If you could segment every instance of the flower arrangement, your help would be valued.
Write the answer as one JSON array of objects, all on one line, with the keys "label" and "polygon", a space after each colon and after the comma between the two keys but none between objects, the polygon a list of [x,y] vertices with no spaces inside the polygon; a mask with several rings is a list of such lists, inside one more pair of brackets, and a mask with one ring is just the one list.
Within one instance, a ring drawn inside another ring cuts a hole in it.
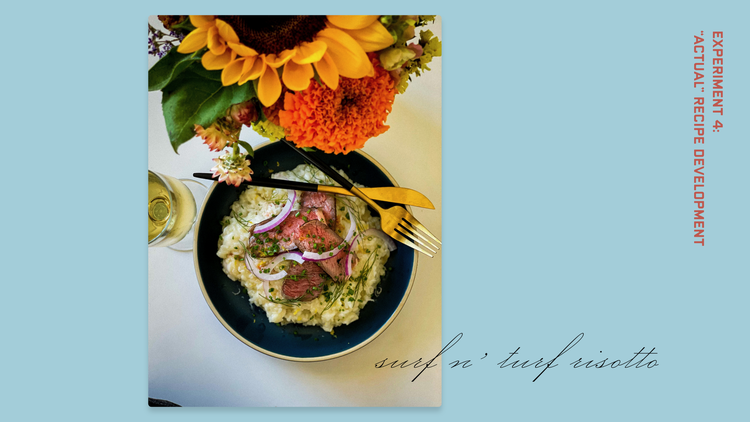
[{"label": "flower arrangement", "polygon": [[363,147],[366,141],[387,131],[390,127],[385,125],[396,95],[404,93],[413,77],[428,71],[432,58],[441,55],[441,43],[430,30],[422,29],[418,36],[415,30],[434,20],[434,16],[390,16],[158,16],[168,33],[149,26],[149,53],[161,58],[149,71],[149,91],[161,91],[163,113],[171,144],[176,151],[180,145],[197,136],[213,151],[229,150],[214,160],[217,164],[212,170],[219,180],[237,186],[244,180],[251,180],[250,160],[252,147],[238,138],[243,125],[271,140],[286,139],[303,148],[313,148],[327,153],[344,154]]}]

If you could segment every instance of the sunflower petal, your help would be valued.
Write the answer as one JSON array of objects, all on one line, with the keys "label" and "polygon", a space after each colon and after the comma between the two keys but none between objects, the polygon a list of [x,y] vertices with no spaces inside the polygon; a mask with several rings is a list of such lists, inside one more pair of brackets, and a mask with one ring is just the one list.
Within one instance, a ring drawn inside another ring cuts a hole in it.
[{"label": "sunflower petal", "polygon": [[380,22],[376,21],[367,27],[362,29],[344,31],[358,42],[365,52],[372,52],[381,50],[391,45],[395,42],[392,35],[388,31]]},{"label": "sunflower petal", "polygon": [[234,84],[238,82],[242,73],[243,68],[245,60],[244,58],[240,58],[229,63],[223,70],[221,75],[222,85],[227,86]]},{"label": "sunflower petal", "polygon": [[335,63],[333,61],[328,54],[324,54],[323,58],[319,61],[314,64],[315,69],[317,72],[322,82],[328,86],[329,88],[334,90],[337,89],[339,81],[339,73]]},{"label": "sunflower petal", "polygon": [[207,45],[210,51],[215,55],[220,55],[224,53],[226,49],[226,44],[223,40],[219,35],[218,30],[215,26],[209,28],[207,36]]},{"label": "sunflower petal", "polygon": [[284,67],[282,78],[285,85],[290,89],[294,91],[301,91],[307,89],[314,74],[314,72],[311,64],[298,64],[290,60]]},{"label": "sunflower petal", "polygon": [[285,50],[281,52],[278,56],[274,54],[268,54],[263,57],[267,65],[273,68],[277,68],[287,63],[290,59],[296,55],[296,49],[290,50]]},{"label": "sunflower petal", "polygon": [[348,29],[360,29],[368,27],[380,17],[376,15],[351,15],[347,16],[343,15],[329,15],[327,17],[330,22],[339,28]]},{"label": "sunflower petal", "polygon": [[215,15],[190,15],[190,21],[195,28],[200,28],[209,27],[214,25]]},{"label": "sunflower petal", "polygon": [[281,83],[276,69],[269,66],[266,66],[264,71],[259,80],[258,89],[258,98],[264,106],[269,107],[277,101],[281,93],[282,89]]},{"label": "sunflower petal", "polygon": [[296,54],[291,60],[298,64],[307,64],[316,62],[321,60],[328,46],[323,41],[314,41],[309,43],[304,43],[296,47],[295,46]]},{"label": "sunflower petal", "polygon": [[217,70],[224,69],[231,61],[235,59],[236,54],[232,49],[227,49],[223,54],[219,55],[215,55],[210,51],[206,51],[202,57],[202,63],[205,69],[210,70]]},{"label": "sunflower petal", "polygon": [[228,46],[234,50],[238,55],[243,56],[257,56],[257,52],[255,50],[240,43],[228,42]]},{"label": "sunflower petal", "polygon": [[177,52],[185,54],[192,53],[199,50],[207,45],[207,36],[208,28],[198,28],[198,29],[191,31],[182,41],[179,45]]},{"label": "sunflower petal", "polygon": [[216,19],[215,25],[218,28],[219,34],[225,41],[233,43],[239,43],[239,39],[236,33],[232,27],[221,19]]},{"label": "sunflower petal", "polygon": [[245,83],[250,80],[254,80],[261,76],[265,70],[266,66],[265,62],[261,57],[257,56],[247,57],[246,56],[244,66],[243,64],[242,74],[239,80],[238,84],[241,85]]},{"label": "sunflower petal", "polygon": [[372,64],[361,46],[351,37],[343,31],[335,28],[326,28],[318,33],[317,39],[326,43],[328,47],[326,51],[335,64],[341,76],[352,78],[360,78],[368,75],[372,70]]}]

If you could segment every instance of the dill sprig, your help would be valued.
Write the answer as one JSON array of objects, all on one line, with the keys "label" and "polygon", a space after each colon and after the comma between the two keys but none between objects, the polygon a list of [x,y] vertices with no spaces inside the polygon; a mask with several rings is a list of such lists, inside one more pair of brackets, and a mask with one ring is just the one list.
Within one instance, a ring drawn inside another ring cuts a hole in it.
[{"label": "dill sprig", "polygon": [[250,221],[241,217],[241,216],[234,211],[232,211],[231,215],[243,228],[247,229],[252,225]]},{"label": "dill sprig", "polygon": [[[378,256],[378,252],[373,252],[368,255],[362,268],[357,277],[351,277],[347,282],[335,283],[333,285],[333,291],[326,296],[327,305],[322,312],[326,311],[332,307],[343,296],[344,292],[348,289],[350,293],[347,293],[352,300],[359,297],[362,287],[368,278]],[[353,288],[349,287],[353,284]]]},{"label": "dill sprig", "polygon": [[327,300],[327,304],[321,313],[326,311],[331,308],[336,301],[341,297],[344,291],[345,285],[348,285],[348,283],[340,282],[342,283],[333,283],[333,291],[328,295]]},{"label": "dill sprig", "polygon": [[357,207],[352,198],[338,197],[337,199],[344,203],[351,212],[349,218],[350,221],[354,221],[356,224],[357,231],[361,233],[369,228],[364,224],[362,217],[362,213],[359,211],[359,207]]},{"label": "dill sprig", "polygon": [[250,254],[245,243],[245,242],[240,241],[240,245],[241,244],[246,255],[250,256]]},{"label": "dill sprig", "polygon": [[300,301],[299,299],[287,299],[275,298],[272,296],[268,297],[264,296],[266,295],[260,294],[260,296],[273,303],[282,304],[280,305],[297,307],[301,306]]},{"label": "dill sprig", "polygon": [[354,297],[358,297],[361,288],[366,280],[368,279],[370,271],[371,271],[378,257],[377,250],[368,255],[363,267],[358,276],[354,279],[356,282]]},{"label": "dill sprig", "polygon": [[299,179],[301,179],[306,182],[308,183],[312,183],[316,181],[311,177],[304,177],[297,173],[296,168],[289,171],[293,174],[293,175]]}]

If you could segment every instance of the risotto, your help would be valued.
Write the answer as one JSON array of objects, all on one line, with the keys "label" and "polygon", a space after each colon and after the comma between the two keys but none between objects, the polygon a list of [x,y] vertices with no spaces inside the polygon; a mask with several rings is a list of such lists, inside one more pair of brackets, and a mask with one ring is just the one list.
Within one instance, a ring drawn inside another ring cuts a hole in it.
[{"label": "risotto", "polygon": [[[231,213],[222,220],[223,231],[218,243],[218,255],[223,261],[223,269],[230,279],[237,281],[246,289],[251,303],[264,309],[270,322],[282,324],[292,323],[316,326],[333,333],[334,328],[357,320],[361,309],[376,297],[379,289],[378,285],[385,272],[385,265],[390,253],[386,242],[378,236],[362,234],[366,229],[380,229],[380,219],[371,215],[365,202],[355,197],[335,197],[336,217],[331,228],[343,239],[353,223],[357,240],[355,250],[356,255],[350,277],[341,283],[330,279],[319,286],[321,292],[314,299],[305,301],[287,297],[281,292],[285,279],[267,281],[267,286],[246,267],[246,249],[250,235],[249,228],[280,213],[288,198],[286,190],[251,186],[246,189],[231,207]],[[308,165],[301,165],[292,170],[274,174],[273,178],[320,184],[333,184],[331,180],[317,169]],[[263,266],[270,258],[249,261]],[[300,209],[299,191],[292,210]],[[277,269],[283,271],[286,264],[282,263]]]}]

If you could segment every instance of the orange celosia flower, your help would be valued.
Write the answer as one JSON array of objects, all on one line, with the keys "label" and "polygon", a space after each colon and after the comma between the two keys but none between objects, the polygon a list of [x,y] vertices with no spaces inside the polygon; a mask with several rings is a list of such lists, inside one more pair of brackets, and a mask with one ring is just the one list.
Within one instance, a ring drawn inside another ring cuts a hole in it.
[{"label": "orange celosia flower", "polygon": [[391,110],[395,94],[394,83],[388,72],[378,65],[377,59],[372,54],[371,58],[375,71],[375,76],[356,79],[342,78],[338,88],[334,90],[313,83],[305,90],[297,93],[287,92],[284,98],[284,110],[279,112],[280,124],[285,130],[287,140],[293,141],[298,147],[315,147],[327,153],[347,153],[353,150],[362,148],[368,139],[386,132],[390,128],[384,124]]}]

